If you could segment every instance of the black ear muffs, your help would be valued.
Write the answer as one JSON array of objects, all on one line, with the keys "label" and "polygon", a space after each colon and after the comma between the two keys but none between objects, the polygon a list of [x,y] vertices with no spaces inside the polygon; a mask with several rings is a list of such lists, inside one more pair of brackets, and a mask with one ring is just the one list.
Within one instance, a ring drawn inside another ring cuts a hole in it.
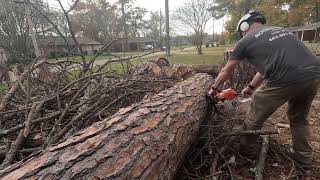
[{"label": "black ear muffs", "polygon": [[241,33],[241,32],[245,32],[248,31],[248,30],[250,26],[253,22],[259,22],[263,24],[267,23],[266,22],[266,21],[265,17],[258,12],[252,11],[254,12],[250,12],[241,18],[238,24],[237,31]]},{"label": "black ear muffs", "polygon": [[240,31],[243,32],[247,31],[249,29],[250,25],[247,21],[243,21],[240,25]]}]

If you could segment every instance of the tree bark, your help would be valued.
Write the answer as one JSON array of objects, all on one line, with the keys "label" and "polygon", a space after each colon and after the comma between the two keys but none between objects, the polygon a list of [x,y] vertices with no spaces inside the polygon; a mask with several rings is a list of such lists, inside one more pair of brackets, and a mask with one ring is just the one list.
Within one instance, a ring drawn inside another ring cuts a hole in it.
[{"label": "tree bark", "polygon": [[206,92],[212,81],[211,76],[204,74],[198,74],[187,80],[150,98],[126,108],[120,109],[116,114],[81,131],[71,137],[66,141],[49,148],[46,151],[32,157],[24,162],[20,162],[8,167],[0,172],[0,179],[4,180],[25,179],[149,179],[172,179],[178,166],[196,135],[200,124],[205,117],[207,112],[207,104],[205,96]]}]

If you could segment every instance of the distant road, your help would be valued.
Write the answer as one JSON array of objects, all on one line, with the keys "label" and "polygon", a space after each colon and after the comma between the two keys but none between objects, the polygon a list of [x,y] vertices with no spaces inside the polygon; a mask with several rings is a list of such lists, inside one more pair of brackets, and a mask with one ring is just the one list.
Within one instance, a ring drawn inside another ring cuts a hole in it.
[{"label": "distant road", "polygon": [[[143,56],[143,58],[150,58],[160,56],[165,56],[166,54],[166,52],[164,51],[160,51],[162,52],[157,52],[153,53]],[[178,53],[183,51],[190,50],[194,49],[196,47],[187,47],[189,48],[185,48],[181,50],[171,51],[171,54]],[[105,59],[103,60],[98,60],[94,62],[94,65],[102,65],[107,61],[110,59]],[[130,60],[135,60],[140,58],[138,57],[134,58]],[[120,57],[123,58],[129,58],[133,56],[129,56],[127,57]],[[113,58],[113,60],[115,60],[118,58]]]}]

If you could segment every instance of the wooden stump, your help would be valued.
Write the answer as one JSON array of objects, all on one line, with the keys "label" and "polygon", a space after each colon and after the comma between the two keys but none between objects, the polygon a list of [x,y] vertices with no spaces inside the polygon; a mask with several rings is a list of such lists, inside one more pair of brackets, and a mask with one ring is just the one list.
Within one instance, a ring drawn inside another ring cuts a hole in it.
[{"label": "wooden stump", "polygon": [[4,180],[25,179],[149,179],[170,179],[174,176],[178,166],[196,135],[198,131],[200,124],[205,117],[207,112],[207,104],[205,96],[206,90],[212,82],[212,78],[208,75],[204,74],[197,74],[192,78],[139,103],[120,110],[114,115],[103,121],[99,122],[72,136],[66,141],[56,145],[37,155],[24,162],[20,162],[0,171],[0,179]]},{"label": "wooden stump", "polygon": [[202,64],[204,65],[194,65],[192,66],[193,70],[197,73],[205,73],[213,76],[217,76],[219,74],[220,70],[221,70],[219,66],[215,65],[206,65]]}]

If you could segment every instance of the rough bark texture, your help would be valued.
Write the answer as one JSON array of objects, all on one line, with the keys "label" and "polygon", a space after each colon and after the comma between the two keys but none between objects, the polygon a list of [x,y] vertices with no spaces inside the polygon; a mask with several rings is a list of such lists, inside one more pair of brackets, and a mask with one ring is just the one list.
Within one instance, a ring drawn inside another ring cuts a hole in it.
[{"label": "rough bark texture", "polygon": [[50,148],[45,152],[33,157],[26,161],[15,164],[0,172],[0,179],[4,180],[23,179],[149,179],[170,179],[174,176],[176,169],[196,134],[202,121],[206,117],[207,103],[205,97],[206,90],[209,86],[212,80],[210,76],[203,74],[197,74],[194,77],[139,103],[120,110],[114,115],[103,121],[96,123],[88,128],[72,136],[68,140]]}]

